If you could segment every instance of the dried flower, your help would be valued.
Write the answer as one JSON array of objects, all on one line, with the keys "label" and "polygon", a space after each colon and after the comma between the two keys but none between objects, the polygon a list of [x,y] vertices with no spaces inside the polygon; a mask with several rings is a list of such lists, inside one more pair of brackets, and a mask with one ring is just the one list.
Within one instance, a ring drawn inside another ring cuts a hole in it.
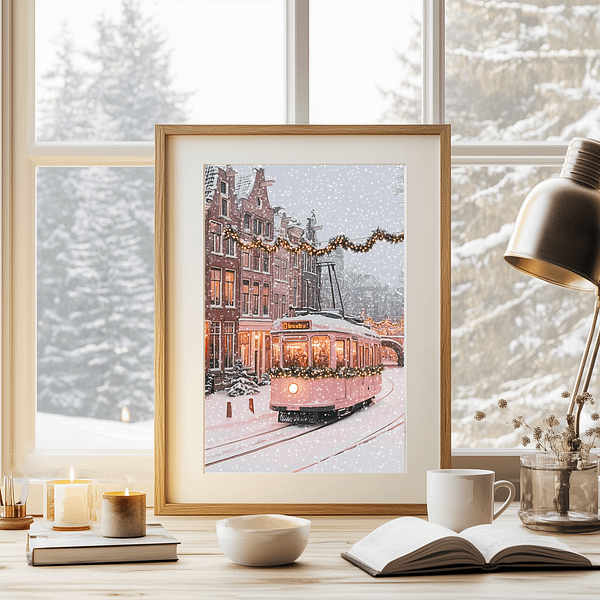
[{"label": "dried flower", "polygon": [[[563,431],[553,430],[560,425],[559,419],[553,414],[543,419],[543,426],[531,427],[523,416],[518,415],[510,409],[507,401],[503,398],[497,401],[499,409],[506,409],[515,417],[506,423],[511,425],[516,429],[525,428],[529,430],[530,434],[521,436],[521,442],[524,447],[531,443],[531,436],[535,441],[535,450],[547,452],[551,451],[557,454],[564,452],[589,452],[596,440],[600,440],[600,426],[590,428],[584,433],[589,439],[585,442],[580,438],[579,425],[582,408],[587,404],[594,405],[593,397],[587,391],[576,397],[577,410],[573,412],[571,407],[566,416],[566,425]],[[479,421],[486,418],[486,414],[478,410],[473,417]],[[600,421],[600,412],[594,412],[591,416],[592,420],[596,422]],[[564,398],[568,398],[572,395],[565,391],[560,395]]]},{"label": "dried flower", "polygon": [[590,428],[584,432],[586,436],[595,438],[600,437],[600,427],[598,426],[596,427]]},{"label": "dried flower", "polygon": [[561,394],[561,397],[564,398],[569,398],[571,394],[567,391],[563,391]]},{"label": "dried flower", "polygon": [[551,428],[552,427],[558,426],[560,423],[556,416],[554,415],[550,415],[550,416],[544,419],[543,420],[544,425]]}]

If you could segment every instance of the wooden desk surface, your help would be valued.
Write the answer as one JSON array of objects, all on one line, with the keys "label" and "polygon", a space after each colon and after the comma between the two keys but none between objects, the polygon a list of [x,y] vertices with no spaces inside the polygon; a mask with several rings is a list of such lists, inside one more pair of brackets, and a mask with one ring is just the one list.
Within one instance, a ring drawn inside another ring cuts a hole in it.
[{"label": "wooden desk surface", "polygon": [[[107,598],[137,598],[163,600],[204,599],[210,600],[231,599],[291,599],[364,600],[411,598],[423,600],[446,599],[501,600],[600,599],[600,571],[515,572],[387,578],[373,578],[340,557],[340,553],[391,517],[310,517],[312,524],[308,547],[295,564],[281,567],[263,568],[237,566],[229,561],[220,550],[215,531],[215,517],[156,517],[149,512],[148,522],[162,522],[180,541],[178,562],[79,566],[33,567],[27,565],[25,557],[26,531],[0,531],[0,597],[4,600],[59,598],[63,600]],[[559,536],[573,548],[589,555],[600,556],[600,533]],[[515,505],[498,519],[508,524],[519,525]]]}]

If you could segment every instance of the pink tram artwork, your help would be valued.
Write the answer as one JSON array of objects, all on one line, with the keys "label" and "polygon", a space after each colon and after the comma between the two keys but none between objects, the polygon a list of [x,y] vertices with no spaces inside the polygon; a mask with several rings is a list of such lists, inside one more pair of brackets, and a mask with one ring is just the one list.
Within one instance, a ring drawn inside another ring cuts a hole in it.
[{"label": "pink tram artwork", "polygon": [[271,390],[270,409],[278,412],[278,421],[289,423],[314,423],[342,418],[368,406],[382,389],[382,346],[380,336],[360,320],[334,310],[324,311],[315,311],[308,309],[290,309],[287,315],[275,321],[271,330],[272,344]]}]

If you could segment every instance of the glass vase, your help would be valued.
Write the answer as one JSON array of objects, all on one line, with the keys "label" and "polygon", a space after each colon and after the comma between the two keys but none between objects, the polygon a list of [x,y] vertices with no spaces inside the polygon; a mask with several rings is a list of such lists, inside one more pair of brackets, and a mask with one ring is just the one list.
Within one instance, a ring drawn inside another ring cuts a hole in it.
[{"label": "glass vase", "polygon": [[531,529],[563,533],[587,532],[600,530],[600,520],[598,516],[598,457],[592,454],[577,452],[562,452],[557,454],[551,453],[530,454],[522,456],[520,469],[521,505],[519,516],[524,525]]}]

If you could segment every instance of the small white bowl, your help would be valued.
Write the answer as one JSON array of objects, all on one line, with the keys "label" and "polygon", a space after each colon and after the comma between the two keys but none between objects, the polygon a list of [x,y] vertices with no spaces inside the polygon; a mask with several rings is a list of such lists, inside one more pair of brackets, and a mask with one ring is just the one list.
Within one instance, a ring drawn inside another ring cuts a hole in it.
[{"label": "small white bowl", "polygon": [[308,540],[311,522],[302,518],[282,515],[264,514],[233,517],[216,522],[217,537],[221,548],[226,556],[235,563],[247,566],[274,566],[287,564],[293,562],[301,555],[305,548]]}]

